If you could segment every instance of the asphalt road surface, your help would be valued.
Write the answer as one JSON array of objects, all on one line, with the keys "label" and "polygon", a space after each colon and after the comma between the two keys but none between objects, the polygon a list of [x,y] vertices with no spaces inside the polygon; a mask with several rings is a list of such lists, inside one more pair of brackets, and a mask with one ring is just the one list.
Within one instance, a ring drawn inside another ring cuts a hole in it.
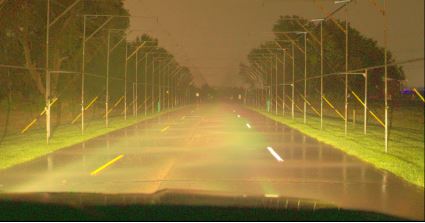
[{"label": "asphalt road surface", "polygon": [[109,193],[151,193],[163,189],[182,189],[186,190],[227,193],[232,195],[273,197],[284,196],[319,200],[332,203],[343,208],[366,210],[424,220],[424,189],[409,184],[387,172],[379,170],[370,165],[288,127],[234,104],[216,103],[190,107],[126,128],[50,154],[37,159],[0,172],[0,192],[86,192]]}]

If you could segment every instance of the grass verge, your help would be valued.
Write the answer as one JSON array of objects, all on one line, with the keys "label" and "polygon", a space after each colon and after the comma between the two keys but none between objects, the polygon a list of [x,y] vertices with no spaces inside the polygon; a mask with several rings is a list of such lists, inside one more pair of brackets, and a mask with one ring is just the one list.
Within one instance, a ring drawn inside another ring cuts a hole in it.
[{"label": "grass verge", "polygon": [[307,119],[307,124],[303,124],[303,117],[297,117],[293,120],[289,118],[284,118],[281,116],[275,115],[259,109],[248,107],[248,108],[269,118],[284,124],[320,141],[333,146],[349,154],[357,157],[372,164],[378,168],[389,171],[411,183],[419,186],[424,187],[424,132],[416,129],[402,128],[392,127],[389,134],[388,154],[384,150],[384,131],[382,127],[375,125],[368,125],[368,130],[367,135],[363,135],[363,123],[358,123],[354,127],[350,122],[347,137],[344,133],[344,122],[340,119],[324,118],[323,130],[320,130],[320,118],[310,115]]},{"label": "grass verge", "polygon": [[176,108],[144,117],[144,116],[137,118],[129,117],[126,121],[121,117],[113,117],[109,119],[109,128],[105,128],[105,123],[103,119],[90,121],[86,124],[84,135],[81,135],[80,125],[76,124],[63,125],[56,128],[52,137],[48,145],[46,144],[45,137],[45,133],[44,129],[30,131],[22,135],[14,135],[6,137],[0,147],[0,170],[8,168],[18,164],[26,162],[63,148],[71,146],[82,142],[105,134],[110,132],[130,126],[139,122],[157,117],[170,112],[178,110],[183,108]]}]

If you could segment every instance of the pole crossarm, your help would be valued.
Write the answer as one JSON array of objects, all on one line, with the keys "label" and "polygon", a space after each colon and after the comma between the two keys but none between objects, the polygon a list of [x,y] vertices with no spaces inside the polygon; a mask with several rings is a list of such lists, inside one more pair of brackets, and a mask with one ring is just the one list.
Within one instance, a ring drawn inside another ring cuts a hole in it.
[{"label": "pole crossarm", "polygon": [[[99,97],[97,96],[85,107],[84,108],[85,111],[89,109],[97,100]],[[82,113],[81,111],[74,119],[71,123],[72,124],[73,124],[81,117]]]},{"label": "pole crossarm", "polygon": [[282,47],[279,43],[278,40],[273,40],[274,42],[280,49],[288,51],[286,53],[286,54],[292,61],[293,57],[287,49],[287,48]]},{"label": "pole crossarm", "polygon": [[345,120],[345,118],[335,106],[323,95],[322,96],[322,97],[329,106],[336,112],[339,116],[340,117],[344,120]]},{"label": "pole crossarm", "polygon": [[131,54],[127,57],[126,58],[127,61],[137,53],[139,49],[141,49],[146,43],[146,41],[143,41]]},{"label": "pole crossarm", "polygon": [[117,47],[118,47],[119,44],[125,40],[127,36],[123,36],[109,51],[110,53],[114,51],[113,50]]},{"label": "pole crossarm", "polygon": [[85,38],[85,42],[86,42],[90,39],[105,26],[115,17],[113,16],[111,16],[91,34],[87,37]]},{"label": "pole crossarm", "polygon": [[105,116],[109,114],[113,111],[114,107],[115,108],[123,101],[124,97],[125,96],[121,96],[113,106],[113,107],[108,110],[108,112],[103,115],[103,118],[107,117]]},{"label": "pole crossarm", "polygon": [[[38,120],[40,118],[46,113],[46,109],[48,108],[45,107],[42,112],[38,115],[39,116],[35,118],[26,126],[25,127],[25,128],[21,130],[21,134],[25,133],[29,128],[35,124]],[[58,99],[56,96],[55,99],[54,97],[50,103],[50,106],[54,105],[55,103]]]},{"label": "pole crossarm", "polygon": [[369,0],[370,3],[374,6],[376,10],[384,16],[385,16],[385,11],[384,9],[381,5],[380,6],[376,0]]},{"label": "pole crossarm", "polygon": [[314,0],[314,2],[322,12],[322,13],[326,15],[325,19],[326,18],[329,18],[344,34],[346,31],[338,21],[336,21],[335,17],[330,13],[326,11],[322,4],[321,4],[316,0]]},{"label": "pole crossarm", "polygon": [[291,97],[290,98],[287,94],[286,97],[292,102],[290,103],[294,103],[295,107],[301,112],[303,112],[303,110],[295,103],[296,102],[292,100]]},{"label": "pole crossarm", "polygon": [[299,24],[299,26],[302,28],[311,36],[314,41],[315,42],[319,45],[321,44],[320,40],[308,29],[298,20],[295,21]]},{"label": "pole crossarm", "polygon": [[382,127],[386,127],[385,126],[384,122],[380,119],[379,118],[374,112],[369,109],[366,105],[355,92],[351,90],[351,92],[356,99],[361,103],[363,107],[367,109],[370,114],[374,117],[376,121],[378,121],[379,125],[380,123]]},{"label": "pole crossarm", "polygon": [[295,40],[294,40],[289,36],[287,32],[280,32],[285,35],[286,39],[288,40],[293,44],[294,44],[295,47],[303,54],[305,53],[304,49],[303,49],[297,44]]},{"label": "pole crossarm", "polygon": [[67,13],[82,0],[76,0],[69,6],[59,15],[51,22],[49,24],[49,28],[57,22],[58,22],[60,18],[61,18]]},{"label": "pole crossarm", "polygon": [[319,116],[320,116],[320,114],[313,106],[302,94],[299,94],[301,97],[306,103],[306,104],[310,106],[310,109],[311,107],[313,111]]},{"label": "pole crossarm", "polygon": [[420,94],[416,88],[413,88],[413,90],[422,101],[423,102],[425,103],[425,101],[424,97]]},{"label": "pole crossarm", "polygon": [[[266,48],[267,51],[274,55],[276,55],[276,53],[272,52],[270,49]],[[275,58],[282,64],[283,64],[283,61],[279,58]],[[285,50],[287,49],[282,49]]]}]

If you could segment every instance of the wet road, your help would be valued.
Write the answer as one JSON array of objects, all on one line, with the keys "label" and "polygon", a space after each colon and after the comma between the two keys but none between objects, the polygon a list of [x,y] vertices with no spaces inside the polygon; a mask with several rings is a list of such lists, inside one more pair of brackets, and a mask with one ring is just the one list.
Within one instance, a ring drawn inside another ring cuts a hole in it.
[{"label": "wet road", "polygon": [[424,219],[424,190],[407,183],[387,172],[378,170],[372,166],[329,146],[237,105],[218,103],[185,109],[111,133],[0,172],[0,192],[87,192],[110,193],[151,193],[163,189],[179,189],[216,192],[245,196],[262,196],[271,197],[282,196],[320,200],[333,203],[343,208],[368,210],[417,219]]}]

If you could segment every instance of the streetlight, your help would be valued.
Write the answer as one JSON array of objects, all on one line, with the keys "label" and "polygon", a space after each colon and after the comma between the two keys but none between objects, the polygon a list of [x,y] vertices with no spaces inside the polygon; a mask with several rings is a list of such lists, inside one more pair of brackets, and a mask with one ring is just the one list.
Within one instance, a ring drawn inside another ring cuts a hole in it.
[{"label": "streetlight", "polygon": [[[152,60],[152,79],[151,88],[152,92],[151,98],[152,96],[151,103],[152,109],[151,107],[152,113],[154,113],[155,103],[154,97],[155,95],[154,91],[155,92],[154,86],[155,86],[155,66],[155,62],[159,62],[154,60],[159,59],[159,57],[159,56],[163,55],[169,55],[166,53],[156,52],[152,52],[148,54],[151,55],[153,55]],[[160,89],[161,89],[159,85],[160,85],[160,76],[159,78],[158,92],[159,104],[160,102],[160,95],[161,97]],[[157,68],[158,72],[160,67]],[[160,55],[158,56],[154,56],[156,55]],[[160,75],[160,73],[158,74]]]},{"label": "streetlight", "polygon": [[[273,55],[271,54],[257,53],[255,54],[250,54],[251,58],[250,56],[251,59],[255,59],[256,58],[261,60],[259,61],[263,61],[269,59],[270,63],[270,74],[271,76],[270,81],[270,85],[268,86],[266,85],[266,95],[267,94],[269,99],[267,100],[266,101],[266,109],[268,113],[270,110],[270,102],[271,92],[272,80],[273,64],[272,59]],[[266,80],[265,81],[267,85],[268,82],[267,79],[267,72],[265,69],[267,68],[263,68],[262,70],[264,74]],[[254,55],[259,55],[256,57],[252,57]],[[256,64],[258,65],[258,63],[253,63]],[[260,65],[259,67],[262,68]],[[267,88],[269,89],[268,91]]]},{"label": "streetlight", "polygon": [[276,54],[271,51],[271,50],[282,49],[283,55],[283,60],[279,60],[281,63],[283,67],[282,71],[283,75],[282,74],[283,78],[282,90],[283,94],[282,103],[283,116],[284,116],[285,106],[284,100],[285,92],[285,86],[284,82],[285,78],[285,61],[286,49],[282,48],[280,46],[277,48],[262,48],[260,49],[265,49],[269,51],[271,53],[275,55],[275,97],[275,113],[277,116],[278,110],[278,83],[277,70],[278,72],[277,63],[278,58],[277,56],[277,52]]},{"label": "streetlight", "polygon": [[[125,75],[124,82],[124,118],[126,121],[127,117],[127,81],[128,65],[128,61],[134,56],[136,56],[136,83],[137,81],[137,71],[138,55],[138,51],[146,45],[144,44],[151,42],[157,44],[157,41],[142,41],[136,48],[133,52],[129,54],[128,51],[128,44],[126,44],[126,51],[125,66],[125,70],[124,77]],[[133,86],[133,91],[137,92],[137,84],[134,88]],[[134,101],[134,97],[133,100],[133,107],[135,102],[136,104],[137,107],[137,101]],[[134,110],[134,106],[133,109],[133,115],[137,116],[136,115],[136,113]]]},{"label": "streetlight", "polygon": [[309,21],[314,22],[320,22],[320,63],[320,76],[321,74],[320,83],[320,128],[323,129],[323,21],[325,21],[325,19],[323,18],[319,18],[317,19],[313,19]]},{"label": "streetlight", "polygon": [[[291,34],[289,33],[296,34],[303,34],[304,38],[304,104],[303,117],[303,121],[305,125],[307,116],[306,112],[307,106],[307,32],[301,31],[288,31],[286,32],[276,32],[274,33]],[[294,45],[294,41],[293,40],[289,40],[293,43]]]},{"label": "streetlight", "polygon": [[[45,99],[46,127],[46,142],[48,145],[51,134],[51,105],[52,105],[50,101],[51,95],[51,76],[49,70],[49,47],[50,31],[50,27],[54,25],[61,18],[67,13],[76,5],[80,2],[80,0],[76,0],[70,5],[60,14],[52,21],[50,21],[50,0],[47,0],[46,3],[47,3],[46,8],[46,34],[45,63],[46,76],[45,81]],[[11,33],[7,33],[8,37]]]},{"label": "streetlight", "polygon": [[[282,48],[279,42],[290,43],[291,43],[291,56],[290,56],[292,59],[292,80],[291,84],[289,84],[291,87],[292,99],[291,100],[291,118],[294,119],[295,113],[294,115],[295,109],[295,98],[294,100],[295,92],[295,62],[294,47],[294,43],[290,41],[284,40],[274,40],[274,41],[277,45],[283,49],[287,49],[286,48]],[[286,85],[285,83],[284,85]]]},{"label": "streetlight", "polygon": [[338,0],[333,2],[336,4],[338,4],[343,3],[345,8],[346,15],[345,24],[345,71],[345,118],[344,127],[345,135],[347,135],[348,123],[348,30],[348,9],[347,5],[352,1],[350,0]]}]

